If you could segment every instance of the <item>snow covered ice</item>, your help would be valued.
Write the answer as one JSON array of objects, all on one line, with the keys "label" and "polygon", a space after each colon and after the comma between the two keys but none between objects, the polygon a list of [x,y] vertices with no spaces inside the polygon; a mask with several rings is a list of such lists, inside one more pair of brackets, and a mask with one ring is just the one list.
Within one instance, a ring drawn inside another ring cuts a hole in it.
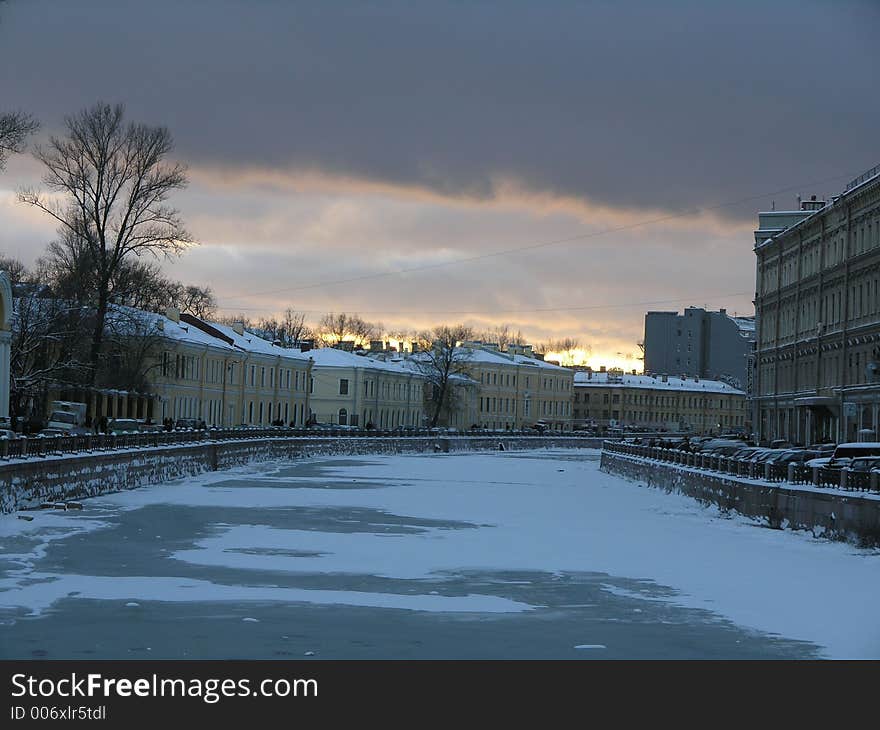
[{"label": "snow covered ice", "polygon": [[33,522],[0,517],[0,656],[27,658],[43,651],[51,658],[135,657],[147,645],[153,658],[275,658],[319,651],[322,658],[447,658],[880,657],[880,625],[874,608],[880,595],[880,553],[816,539],[807,534],[766,529],[745,518],[725,516],[694,501],[598,472],[598,451],[558,451],[342,457],[256,465],[85,501],[81,513],[35,513]]}]

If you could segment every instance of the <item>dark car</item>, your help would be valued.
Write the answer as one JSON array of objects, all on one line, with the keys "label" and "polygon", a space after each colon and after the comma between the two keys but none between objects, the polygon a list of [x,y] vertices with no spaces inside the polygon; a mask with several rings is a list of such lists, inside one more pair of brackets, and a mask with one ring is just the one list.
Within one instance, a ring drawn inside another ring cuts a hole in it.
[{"label": "dark car", "polygon": [[199,429],[201,425],[201,421],[199,419],[189,418],[183,418],[175,420],[174,429]]}]

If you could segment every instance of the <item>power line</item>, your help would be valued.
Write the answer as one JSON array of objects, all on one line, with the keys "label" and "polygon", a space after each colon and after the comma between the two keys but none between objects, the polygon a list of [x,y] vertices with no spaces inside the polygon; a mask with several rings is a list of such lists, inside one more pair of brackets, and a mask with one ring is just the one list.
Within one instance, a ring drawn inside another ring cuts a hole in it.
[{"label": "power line", "polygon": [[291,292],[331,286],[430,270],[488,259],[598,237],[697,214],[735,206],[802,188],[809,188],[837,180],[850,178],[852,174],[840,175],[809,183],[796,185],[770,192],[714,205],[695,208],[654,218],[564,238],[455,259],[443,262],[368,274],[342,279],[324,281],[272,290],[231,295],[231,298],[257,296]]},{"label": "power line", "polygon": [[[650,306],[697,301],[701,299],[707,300],[706,294],[692,296],[673,299],[633,302],[626,302],[595,304],[576,306],[555,307],[524,309],[464,310],[358,310],[358,314],[389,314],[393,315],[436,314],[480,315],[580,311]],[[707,295],[709,300],[720,300],[734,297],[752,295],[752,291],[718,295],[714,294]],[[246,307],[234,308],[240,311],[246,311],[269,312],[274,311],[271,307]],[[326,310],[296,310],[302,314],[321,314]]]}]

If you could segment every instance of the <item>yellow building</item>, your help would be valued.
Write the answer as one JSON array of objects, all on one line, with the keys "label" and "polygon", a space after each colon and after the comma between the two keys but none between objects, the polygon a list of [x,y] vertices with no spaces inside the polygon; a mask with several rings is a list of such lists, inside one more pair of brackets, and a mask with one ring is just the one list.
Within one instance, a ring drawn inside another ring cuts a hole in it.
[{"label": "yellow building", "polygon": [[383,361],[333,348],[323,348],[306,353],[313,361],[312,375],[311,408],[315,421],[319,423],[366,427],[370,425],[378,429],[391,429],[399,427],[422,428],[425,424],[425,377],[415,370],[397,363]]},{"label": "yellow building", "polygon": [[723,382],[695,378],[643,375],[618,371],[588,370],[576,372],[574,379],[574,420],[577,426],[644,428],[652,430],[683,431],[702,434],[744,430],[748,419],[747,397],[745,393]]},{"label": "yellow building", "polygon": [[301,426],[306,422],[309,410],[308,388],[311,364],[307,356],[298,350],[282,348],[249,332],[239,322],[233,327],[204,321],[169,309],[165,316],[144,314],[154,321],[159,334],[157,362],[148,375],[154,400],[152,419],[160,422],[166,418],[203,420],[208,426],[269,425],[276,423]]},{"label": "yellow building", "polygon": [[542,422],[551,430],[566,431],[572,428],[572,389],[574,374],[571,370],[533,357],[529,346],[509,346],[504,353],[494,345],[477,342],[463,342],[460,347],[462,364],[471,378],[478,383],[477,422],[480,427],[496,430],[516,430]]}]

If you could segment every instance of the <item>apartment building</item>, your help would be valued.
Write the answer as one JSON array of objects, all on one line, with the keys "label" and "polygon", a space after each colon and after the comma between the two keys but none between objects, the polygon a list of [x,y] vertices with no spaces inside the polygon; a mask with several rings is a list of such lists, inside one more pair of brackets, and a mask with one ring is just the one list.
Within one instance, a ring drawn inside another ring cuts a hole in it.
[{"label": "apartment building", "polygon": [[268,425],[272,424],[302,426],[307,422],[309,411],[309,384],[311,361],[308,355],[296,349],[282,347],[245,330],[242,323],[238,322],[231,326],[202,320],[188,315],[179,315],[180,323],[190,325],[231,347],[236,357],[225,359],[214,356],[206,357],[201,364],[196,366],[197,372],[204,368],[203,381],[214,387],[201,398],[203,418],[207,423],[239,423],[249,425]]},{"label": "apartment building", "polygon": [[311,364],[307,356],[297,350],[283,348],[246,331],[241,323],[230,326],[210,322],[170,309],[163,315],[143,314],[155,322],[160,337],[159,354],[149,377],[155,403],[150,416],[155,420],[197,419],[214,426],[254,425],[303,425],[308,417],[308,384]]},{"label": "apartment building", "polygon": [[313,421],[321,423],[390,429],[402,426],[422,428],[425,424],[425,377],[416,370],[394,362],[387,362],[333,348],[324,348],[307,352],[313,361],[310,400]]},{"label": "apartment building", "polygon": [[504,353],[496,345],[474,341],[461,343],[461,362],[469,377],[478,383],[476,417],[478,426],[498,430],[516,430],[542,421],[550,430],[566,431],[571,429],[573,371],[534,357],[529,346],[509,346]]},{"label": "apartment building", "polygon": [[682,378],[663,375],[639,375],[618,370],[587,370],[576,372],[574,377],[573,418],[576,426],[599,427],[646,428],[652,430],[681,431],[702,434],[747,430],[748,406],[746,393],[724,382],[694,378]]},{"label": "apartment building", "polygon": [[763,441],[782,438],[801,443],[813,443],[828,439],[838,441],[877,440],[880,417],[880,165],[850,182],[841,193],[828,200],[800,200],[796,210],[761,212],[755,233],[756,279],[755,301],[757,330],[754,372],[753,418],[757,435]]}]

